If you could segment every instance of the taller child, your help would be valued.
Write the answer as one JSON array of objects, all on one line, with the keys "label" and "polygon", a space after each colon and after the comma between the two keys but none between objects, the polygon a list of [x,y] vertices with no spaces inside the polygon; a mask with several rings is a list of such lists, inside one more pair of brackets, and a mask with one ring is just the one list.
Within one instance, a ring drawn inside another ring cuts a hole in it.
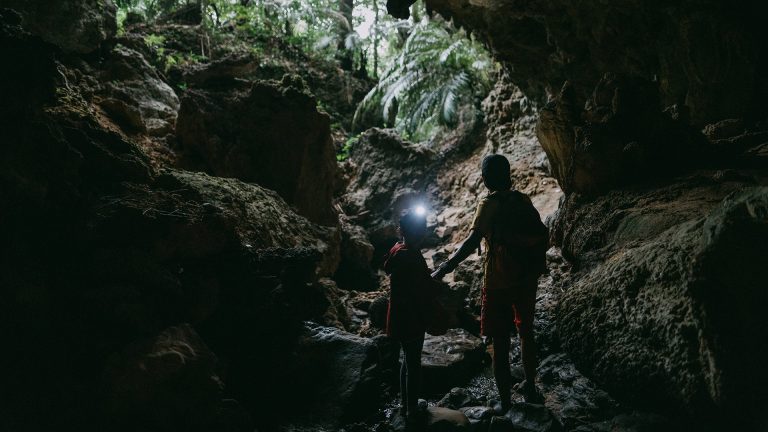
[{"label": "taller child", "polygon": [[432,278],[439,279],[451,272],[480,246],[481,239],[485,240],[487,253],[485,258],[481,316],[481,333],[492,339],[494,374],[500,397],[501,410],[505,412],[511,407],[510,339],[513,323],[518,329],[525,379],[519,388],[528,402],[540,402],[541,397],[536,390],[535,383],[537,363],[533,323],[538,278],[546,269],[545,255],[548,244],[548,231],[528,196],[512,189],[509,161],[502,155],[489,155],[482,161],[482,178],[490,193],[480,203],[477,209],[470,234],[457,251],[432,274]]}]

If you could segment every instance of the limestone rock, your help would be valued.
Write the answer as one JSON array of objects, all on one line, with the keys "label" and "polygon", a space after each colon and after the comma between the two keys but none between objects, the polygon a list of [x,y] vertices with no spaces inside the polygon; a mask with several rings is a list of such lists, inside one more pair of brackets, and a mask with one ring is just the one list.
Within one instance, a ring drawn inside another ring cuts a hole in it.
[{"label": "limestone rock", "polygon": [[[601,76],[608,71],[658,81],[663,106],[684,103],[688,109],[692,123],[699,126],[721,119],[743,117],[755,108],[762,113],[756,117],[764,118],[766,108],[757,108],[766,97],[766,31],[757,17],[764,14],[764,4],[757,2],[740,3],[738,7],[721,1],[700,5],[682,2],[673,5],[631,1],[611,4],[590,2],[576,3],[563,0],[526,2],[455,0],[429,0],[427,7],[471,30],[487,43],[496,59],[506,65],[512,81],[530,98],[543,105],[568,80],[574,86],[577,106],[582,106]],[[402,14],[413,0],[391,0],[386,4],[391,13]]]},{"label": "limestone rock", "polygon": [[572,86],[566,83],[557,99],[541,110],[536,130],[539,141],[546,152],[553,173],[565,193],[597,194],[619,186],[658,179],[681,172],[700,163],[707,154],[704,138],[685,124],[675,120],[660,111],[655,85],[649,82],[606,74],[598,84],[587,103],[587,108],[582,112],[575,99]]},{"label": "limestone rock", "polygon": [[216,358],[188,323],[173,327],[169,327],[154,337],[131,344],[120,353],[113,355],[108,362],[105,374],[106,407],[112,427],[128,430],[130,425],[136,428],[158,428],[162,429],[184,427],[191,428],[213,423],[221,406],[223,385],[216,371]]},{"label": "limestone rock", "polygon": [[535,432],[554,432],[562,430],[561,426],[544,405],[535,405],[524,403],[515,403],[509,411],[502,417],[494,417],[491,422],[489,428],[489,432],[510,432],[514,431]]},{"label": "limestone rock", "polygon": [[[615,192],[604,198],[582,204],[576,212],[564,217],[563,245],[574,258],[581,261],[582,270],[560,302],[556,316],[561,339],[579,366],[617,397],[660,408],[675,407],[705,422],[731,416],[735,412],[758,412],[768,398],[765,390],[768,377],[761,366],[768,348],[759,334],[766,331],[761,309],[767,300],[763,288],[767,275],[761,261],[767,252],[768,190],[764,187],[744,187],[743,181],[723,180],[718,183],[693,176],[663,188],[642,193]],[[592,217],[602,221],[592,228],[586,228]],[[575,225],[573,218],[577,212],[582,220]]]},{"label": "limestone rock", "polygon": [[162,80],[141,53],[119,45],[114,48],[103,66],[103,72],[100,78],[103,84],[99,92],[99,104],[120,123],[130,130],[135,130],[156,136],[163,136],[174,131],[180,101],[172,88]]},{"label": "limestone rock", "polygon": [[480,369],[487,357],[485,346],[481,339],[462,329],[450,329],[445,335],[441,336],[426,335],[422,356],[424,392],[431,393],[445,391],[455,386],[463,384],[471,375]]},{"label": "limestone rock", "polygon": [[341,256],[341,261],[335,277],[341,287],[358,291],[367,291],[378,288],[378,280],[371,267],[374,253],[374,248],[368,239],[367,233],[362,227],[352,224],[343,217],[340,221],[340,225],[342,233]]},{"label": "limestone rock", "polygon": [[280,83],[261,81],[231,87],[189,90],[183,95],[177,125],[178,138],[186,154],[185,166],[202,168],[211,174],[253,182],[277,192],[301,214],[313,221],[334,226],[338,220],[331,204],[337,169],[328,116],[317,111],[315,99],[297,84],[288,79]]},{"label": "limestone rock", "polygon": [[97,49],[104,40],[114,37],[117,31],[116,8],[111,0],[86,0],[40,1],[8,0],[3,3],[3,7],[14,9],[21,13],[24,19],[23,24],[24,28],[66,51],[81,53],[88,53]]},{"label": "limestone rock", "polygon": [[472,405],[478,405],[477,401],[466,389],[459,387],[455,387],[448,392],[437,404],[438,407],[448,408],[456,410]]},{"label": "limestone rock", "polygon": [[[295,381],[288,384],[295,386],[296,393],[303,395],[304,409],[313,424],[338,424],[361,419],[376,409],[380,394],[378,369],[380,357],[376,343],[370,339],[364,338],[335,329],[308,324],[298,346],[296,375]],[[296,418],[300,423],[301,416],[297,414]]]}]

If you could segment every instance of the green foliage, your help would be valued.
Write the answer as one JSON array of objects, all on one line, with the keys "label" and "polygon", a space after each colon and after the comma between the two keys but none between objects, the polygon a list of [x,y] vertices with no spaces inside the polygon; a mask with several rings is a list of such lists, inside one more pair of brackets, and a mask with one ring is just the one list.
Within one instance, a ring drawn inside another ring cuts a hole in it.
[{"label": "green foliage", "polygon": [[424,20],[413,28],[402,49],[390,62],[377,85],[372,89],[361,103],[355,115],[356,126],[376,118],[385,125],[394,127],[409,140],[425,140],[431,138],[440,129],[456,127],[462,113],[477,114],[477,105],[490,89],[490,75],[495,65],[482,45],[468,37],[464,31],[454,29],[450,23],[437,20]]},{"label": "green foliage", "polygon": [[356,144],[359,139],[359,135],[357,135],[347,139],[347,140],[341,149],[336,155],[337,161],[342,162],[349,158],[350,151],[352,147]]},{"label": "green foliage", "polygon": [[173,51],[168,51],[164,46],[166,40],[165,36],[153,34],[144,36],[144,43],[156,53],[156,60],[162,67],[164,72],[168,72],[171,67],[175,65],[181,65],[185,64],[196,63],[207,60],[206,57],[193,53],[189,53]]},{"label": "green foliage", "polygon": [[[203,28],[213,45],[221,47],[233,43],[232,34],[236,35],[236,43],[241,43],[246,38],[251,38],[254,51],[262,53],[268,45],[288,44],[298,48],[306,56],[329,60],[347,58],[353,59],[353,68],[376,76],[378,71],[374,70],[374,63],[382,63],[377,60],[387,54],[389,38],[398,38],[396,29],[391,25],[397,21],[387,15],[383,0],[354,0],[354,10],[350,11],[341,0],[118,0],[118,25],[122,32],[128,13],[141,15],[146,22],[151,23],[189,4],[199,4],[203,13]],[[361,32],[360,26],[366,21],[365,30]],[[372,24],[369,19],[375,15],[377,19]]]}]

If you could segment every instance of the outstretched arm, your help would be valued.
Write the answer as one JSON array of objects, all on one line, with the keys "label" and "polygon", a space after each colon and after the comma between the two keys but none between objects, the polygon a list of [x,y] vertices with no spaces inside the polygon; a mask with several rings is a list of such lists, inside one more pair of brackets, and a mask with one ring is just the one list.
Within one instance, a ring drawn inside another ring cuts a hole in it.
[{"label": "outstretched arm", "polygon": [[468,237],[454,254],[446,261],[438,267],[436,271],[432,273],[432,277],[439,280],[448,273],[452,272],[459,264],[476,250],[477,250],[481,242],[482,236],[478,231],[473,229]]}]

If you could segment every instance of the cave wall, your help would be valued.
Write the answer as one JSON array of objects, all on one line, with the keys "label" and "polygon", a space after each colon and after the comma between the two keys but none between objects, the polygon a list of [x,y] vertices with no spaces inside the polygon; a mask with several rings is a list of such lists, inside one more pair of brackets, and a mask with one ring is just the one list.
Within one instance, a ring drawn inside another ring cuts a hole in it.
[{"label": "cave wall", "polygon": [[664,106],[676,104],[688,108],[692,123],[699,126],[721,119],[764,115],[767,111],[761,102],[768,94],[766,30],[759,17],[765,14],[765,4],[749,1],[654,1],[630,0],[615,2],[584,1],[580,2],[539,0],[533,1],[501,0],[474,1],[464,0],[428,0],[427,7],[465,26],[485,40],[495,57],[504,64],[512,80],[530,97],[542,103],[557,93],[565,81],[571,82],[582,105],[599,79],[607,72],[637,76],[657,84]]}]

